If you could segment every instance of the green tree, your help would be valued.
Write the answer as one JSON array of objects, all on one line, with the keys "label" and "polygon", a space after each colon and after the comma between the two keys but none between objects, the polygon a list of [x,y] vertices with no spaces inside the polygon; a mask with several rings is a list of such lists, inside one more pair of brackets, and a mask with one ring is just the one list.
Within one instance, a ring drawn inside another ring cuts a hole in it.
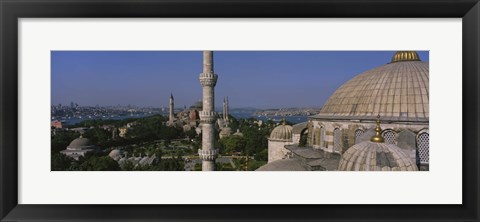
[{"label": "green tree", "polygon": [[132,162],[127,160],[128,161],[126,161],[121,165],[121,169],[124,171],[131,171],[135,170],[135,166]]},{"label": "green tree", "polygon": [[86,159],[80,166],[81,170],[88,171],[116,171],[121,170],[121,169],[117,162],[109,157],[107,156],[102,156],[98,157],[98,156],[93,155]]},{"label": "green tree", "polygon": [[95,127],[95,128],[88,130],[85,132],[84,137],[88,138],[95,144],[97,144],[102,147],[108,146],[110,144],[108,143],[111,139],[112,133],[108,131],[101,128]]},{"label": "green tree", "polygon": [[66,156],[66,155],[59,153],[53,153],[51,159],[51,170],[54,171],[63,171],[68,170],[74,160],[71,158]]},{"label": "green tree", "polygon": [[185,134],[189,139],[192,139],[197,137],[198,136],[195,130],[196,129],[192,129],[188,130]]},{"label": "green tree", "polygon": [[255,155],[255,159],[261,161],[267,161],[268,159],[268,149],[264,149],[262,150]]},{"label": "green tree", "polygon": [[80,134],[73,131],[58,131],[55,135],[51,134],[51,151],[52,155],[57,153],[66,148],[72,141],[80,136]]},{"label": "green tree", "polygon": [[224,149],[224,153],[241,152],[242,152],[245,150],[246,142],[245,138],[238,136],[228,136],[228,137],[221,138],[219,142]]}]

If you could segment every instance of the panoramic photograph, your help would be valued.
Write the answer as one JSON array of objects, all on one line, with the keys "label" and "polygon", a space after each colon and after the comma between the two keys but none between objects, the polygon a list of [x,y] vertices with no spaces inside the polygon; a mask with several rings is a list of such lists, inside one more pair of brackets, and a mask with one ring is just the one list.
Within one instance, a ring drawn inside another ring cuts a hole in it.
[{"label": "panoramic photograph", "polygon": [[429,171],[429,51],[223,51],[51,51],[51,171]]}]

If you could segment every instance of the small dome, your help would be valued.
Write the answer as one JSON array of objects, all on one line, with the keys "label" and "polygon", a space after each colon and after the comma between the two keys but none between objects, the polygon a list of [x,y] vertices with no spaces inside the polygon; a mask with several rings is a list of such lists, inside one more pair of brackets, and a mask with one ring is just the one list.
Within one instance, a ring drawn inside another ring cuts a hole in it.
[{"label": "small dome", "polygon": [[203,107],[203,101],[198,101],[196,102],[189,107],[192,109],[202,109]]},{"label": "small dome", "polygon": [[281,124],[273,129],[270,135],[270,140],[282,141],[287,142],[291,142],[292,140],[292,133],[293,127],[289,125]]},{"label": "small dome", "polygon": [[81,136],[81,137],[78,138],[73,140],[69,145],[67,148],[71,149],[80,148],[89,148],[93,146],[93,145],[90,140]]},{"label": "small dome", "polygon": [[234,136],[238,136],[243,137],[243,133],[240,132],[238,128],[237,130],[238,131],[233,134]]},{"label": "small dome", "polygon": [[120,159],[121,159],[122,155],[121,157],[121,151],[117,149],[112,150],[108,155],[111,158],[117,161]]},{"label": "small dome", "polygon": [[417,167],[414,161],[407,156],[400,148],[393,144],[381,143],[365,141],[351,147],[343,154],[338,167],[338,171],[418,171]]}]

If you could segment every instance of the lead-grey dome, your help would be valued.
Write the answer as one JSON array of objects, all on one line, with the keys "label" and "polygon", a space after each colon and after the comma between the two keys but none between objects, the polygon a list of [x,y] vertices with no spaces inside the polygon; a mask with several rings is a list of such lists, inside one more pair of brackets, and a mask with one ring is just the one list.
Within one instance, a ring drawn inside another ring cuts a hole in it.
[{"label": "lead-grey dome", "polygon": [[301,160],[297,159],[279,159],[262,166],[257,169],[256,171],[307,171],[308,169],[306,165],[301,162]]},{"label": "lead-grey dome", "polygon": [[92,148],[93,146],[92,142],[87,138],[83,138],[82,136],[80,137],[75,139],[71,142],[67,148],[68,149],[85,149]]},{"label": "lead-grey dome", "polygon": [[281,124],[273,129],[270,135],[269,139],[271,140],[287,142],[291,142],[292,140],[292,133],[293,127],[289,125]]},{"label": "lead-grey dome", "polygon": [[122,152],[120,150],[116,149],[112,150],[108,155],[108,156],[116,161],[120,160],[122,157]]},{"label": "lead-grey dome", "polygon": [[372,142],[370,141],[365,141],[351,147],[343,154],[338,167],[338,171],[418,171],[417,167],[414,161],[407,156],[400,148],[393,144]]},{"label": "lead-grey dome", "polygon": [[428,121],[429,115],[429,64],[425,62],[419,61],[418,53],[410,51],[399,51],[393,57],[391,63],[370,70],[356,76],[338,88],[326,102],[320,112],[316,117],[322,118],[339,119],[345,118],[350,119],[374,119],[377,114],[386,120],[413,121]]}]

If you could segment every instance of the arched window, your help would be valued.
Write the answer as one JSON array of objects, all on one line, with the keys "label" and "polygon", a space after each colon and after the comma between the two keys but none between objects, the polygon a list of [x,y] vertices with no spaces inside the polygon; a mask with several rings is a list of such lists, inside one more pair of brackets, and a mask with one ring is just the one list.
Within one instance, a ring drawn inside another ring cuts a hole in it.
[{"label": "arched window", "polygon": [[320,145],[320,129],[318,128],[315,129],[316,136],[315,141],[315,145]]},{"label": "arched window", "polygon": [[307,144],[309,145],[313,145],[312,141],[313,135],[312,136],[313,132],[313,124],[310,122],[309,121],[308,126],[307,133],[308,131],[307,138],[307,142],[308,140]]},{"label": "arched window", "polygon": [[355,132],[354,143],[357,144],[358,142],[358,138],[365,132],[361,129],[357,129]]},{"label": "arched window", "polygon": [[393,144],[397,144],[397,142],[396,133],[392,130],[387,130],[383,132],[383,136],[385,139],[385,143]]},{"label": "arched window", "polygon": [[325,132],[323,125],[320,129],[320,147],[325,147],[325,136],[324,138]]},{"label": "arched window", "polygon": [[341,142],[341,136],[340,129],[339,128],[335,128],[333,133],[334,141],[333,140],[334,144],[333,144],[334,146],[334,152],[340,152]]},{"label": "arched window", "polygon": [[316,132],[317,129],[314,127],[312,131],[312,139],[311,144],[314,145],[316,144],[316,139],[317,141],[316,135],[317,137]]},{"label": "arched window", "polygon": [[305,147],[307,145],[308,135],[308,128],[306,128],[302,130],[300,134],[299,145],[301,147]]},{"label": "arched window", "polygon": [[417,140],[417,147],[419,155],[420,163],[429,163],[429,134],[427,133],[422,133],[418,135]]}]

